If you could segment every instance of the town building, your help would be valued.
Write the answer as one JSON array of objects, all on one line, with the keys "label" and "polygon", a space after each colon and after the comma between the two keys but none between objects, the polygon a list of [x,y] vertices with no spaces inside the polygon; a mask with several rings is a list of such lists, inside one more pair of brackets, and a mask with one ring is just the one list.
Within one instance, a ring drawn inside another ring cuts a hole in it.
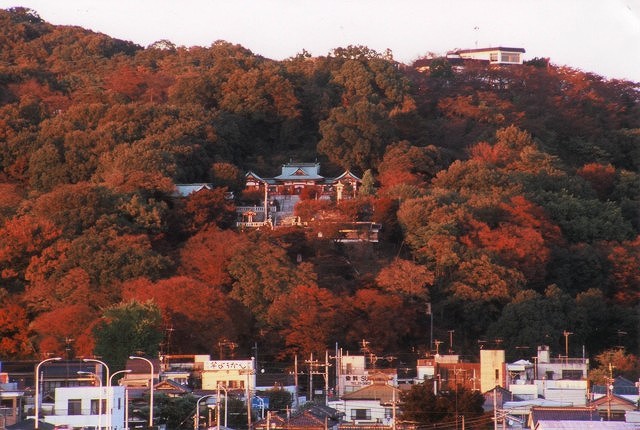
[{"label": "town building", "polygon": [[522,399],[534,399],[540,397],[561,402],[568,402],[576,406],[586,406],[588,387],[587,375],[589,360],[585,358],[572,358],[563,356],[556,358],[552,358],[548,346],[539,346],[534,363],[524,360],[517,361],[506,366],[508,375],[506,388]]},{"label": "town building", "polygon": [[397,407],[400,397],[400,389],[389,384],[389,377],[385,374],[381,373],[376,375],[370,374],[371,384],[354,391],[344,394],[339,400],[327,402],[329,406],[344,414],[344,420],[352,423],[361,425],[372,424],[381,424],[390,425],[397,412]]},{"label": "town building", "polygon": [[522,64],[525,51],[523,48],[507,47],[497,46],[499,47],[493,47],[470,49],[460,49],[447,52],[447,58],[458,58],[485,61],[488,61],[490,65],[505,65]]},{"label": "town building", "polygon": [[442,391],[455,390],[459,388],[463,388],[476,391],[480,389],[480,363],[461,362],[459,355],[453,354],[436,354],[423,359],[418,359],[417,364],[417,376],[414,383],[432,383],[435,393]]},{"label": "town building", "polygon": [[255,392],[256,386],[256,375],[255,360],[253,358],[246,360],[210,360],[203,363],[202,376],[202,390],[217,390],[218,384],[230,390],[247,390],[250,392]]},{"label": "town building", "polygon": [[53,413],[44,415],[43,420],[58,427],[71,428],[107,428],[115,430],[125,429],[125,388],[120,386],[111,387],[101,386],[67,387],[55,388],[55,400]]}]

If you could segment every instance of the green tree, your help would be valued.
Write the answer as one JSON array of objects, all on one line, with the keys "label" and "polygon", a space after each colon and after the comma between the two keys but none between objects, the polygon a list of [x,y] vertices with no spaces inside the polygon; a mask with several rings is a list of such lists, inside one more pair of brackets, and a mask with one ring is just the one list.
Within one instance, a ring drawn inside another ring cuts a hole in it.
[{"label": "green tree", "polygon": [[[164,394],[154,394],[154,420],[157,420],[157,423],[166,426],[166,428],[177,430],[189,430],[193,429],[193,422],[191,418],[197,402],[197,398],[190,394],[185,396],[175,397],[170,397]],[[145,411],[148,417],[148,409],[141,411],[144,415]]]},{"label": "green tree", "polygon": [[403,406],[400,420],[413,421],[423,425],[442,423],[446,422],[452,426],[463,415],[467,420],[479,417],[483,415],[484,396],[479,392],[460,388],[448,392],[435,395],[431,384],[424,383],[411,386],[410,390],[401,393],[400,398]]},{"label": "green tree", "polygon": [[269,390],[265,392],[266,395],[269,399],[269,410],[278,413],[288,412],[292,404],[293,395],[290,392],[280,387]]},{"label": "green tree", "polygon": [[233,286],[231,292],[231,297],[241,302],[252,312],[259,322],[264,323],[269,307],[275,300],[298,285],[315,285],[315,276],[309,263],[304,262],[296,265],[290,260],[284,249],[264,239],[258,239],[237,249],[235,255],[231,258],[227,269],[233,280]]},{"label": "green tree", "polygon": [[127,302],[109,307],[105,310],[101,319],[94,328],[95,344],[95,354],[99,356],[114,369],[123,369],[127,359],[132,354],[142,352],[145,356],[156,357],[163,337],[162,326],[162,316],[158,307],[152,302],[140,303],[135,301]]},{"label": "green tree", "polygon": [[392,139],[392,128],[388,120],[387,112],[379,105],[362,100],[348,106],[334,108],[327,119],[320,122],[320,131],[322,138],[318,144],[318,151],[329,157],[332,162],[346,169],[357,168],[364,170],[377,166],[382,156],[385,147]]},{"label": "green tree", "polygon": [[358,192],[361,197],[367,197],[374,196],[376,192],[375,179],[371,170],[372,169],[367,169],[364,173],[362,177],[362,182]]}]

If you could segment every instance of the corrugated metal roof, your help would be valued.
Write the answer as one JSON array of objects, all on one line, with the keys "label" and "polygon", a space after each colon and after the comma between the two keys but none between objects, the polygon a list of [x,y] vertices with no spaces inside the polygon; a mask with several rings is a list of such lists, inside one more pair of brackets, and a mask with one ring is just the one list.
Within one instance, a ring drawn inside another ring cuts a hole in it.
[{"label": "corrugated metal roof", "polygon": [[590,421],[558,420],[547,420],[543,421],[539,421],[535,429],[538,430],[615,430],[625,430],[638,429],[638,426],[631,423],[620,421]]}]

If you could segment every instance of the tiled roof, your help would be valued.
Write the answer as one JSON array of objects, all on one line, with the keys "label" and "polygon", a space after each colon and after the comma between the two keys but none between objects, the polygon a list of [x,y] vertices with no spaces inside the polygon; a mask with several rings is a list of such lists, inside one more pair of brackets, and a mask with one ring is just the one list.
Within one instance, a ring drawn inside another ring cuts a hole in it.
[{"label": "tiled roof", "polygon": [[592,407],[537,407],[535,406],[531,408],[530,421],[532,428],[541,420],[558,420],[581,421],[599,421],[600,417],[598,411]]},{"label": "tiled roof", "polygon": [[395,390],[395,398],[399,400],[399,390],[391,385],[378,383],[375,383],[355,391],[346,394],[341,397],[345,400],[379,400],[381,404],[390,403],[393,401]]},{"label": "tiled roof", "polygon": [[[590,402],[589,404],[595,406],[606,404],[617,405],[625,405],[635,407],[635,402],[631,400],[624,397],[618,396],[620,395],[613,394],[610,400],[606,395]],[[637,390],[636,393],[637,395]]]},{"label": "tiled roof", "polygon": [[354,175],[351,171],[347,170],[337,177],[335,178],[327,178],[327,183],[334,183],[339,181],[342,179],[349,177],[358,182],[361,182],[361,178],[358,177]]},{"label": "tiled roof", "polygon": [[279,180],[321,180],[325,178],[319,174],[320,163],[289,163],[282,166],[281,174],[275,177],[274,179]]},{"label": "tiled roof", "polygon": [[[638,389],[635,385],[635,383],[621,376],[619,376],[614,379],[613,386],[613,393],[619,395],[634,395],[638,394]],[[607,394],[608,390],[606,386],[602,385],[593,385],[591,389],[592,393],[599,394]]]},{"label": "tiled roof", "polygon": [[190,184],[176,184],[176,194],[182,197],[185,197],[189,195],[197,192],[204,189],[208,190],[212,190],[212,184],[208,183],[194,183]]},{"label": "tiled roof", "polygon": [[[31,430],[35,429],[35,421],[33,418],[29,418],[12,425],[6,426],[6,430]],[[42,421],[38,422],[38,428],[41,430],[53,430],[55,426],[52,424]]]},{"label": "tiled roof", "polygon": [[292,416],[288,419],[279,415],[271,414],[268,419],[266,418],[259,420],[255,425],[256,428],[266,428],[267,420],[272,428],[284,428],[291,429],[304,428],[325,429],[325,424],[332,428],[338,421],[333,420],[330,415],[317,415],[318,411],[306,410],[301,413]]}]

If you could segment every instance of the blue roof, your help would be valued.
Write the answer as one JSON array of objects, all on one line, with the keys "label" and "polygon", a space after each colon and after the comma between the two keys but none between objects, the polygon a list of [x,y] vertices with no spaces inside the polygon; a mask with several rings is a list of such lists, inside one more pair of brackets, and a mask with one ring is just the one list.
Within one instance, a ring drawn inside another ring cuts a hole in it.
[{"label": "blue roof", "polygon": [[319,170],[320,166],[319,163],[287,163],[282,166],[281,174],[275,177],[274,179],[281,180],[324,180],[323,176],[319,175]]}]

